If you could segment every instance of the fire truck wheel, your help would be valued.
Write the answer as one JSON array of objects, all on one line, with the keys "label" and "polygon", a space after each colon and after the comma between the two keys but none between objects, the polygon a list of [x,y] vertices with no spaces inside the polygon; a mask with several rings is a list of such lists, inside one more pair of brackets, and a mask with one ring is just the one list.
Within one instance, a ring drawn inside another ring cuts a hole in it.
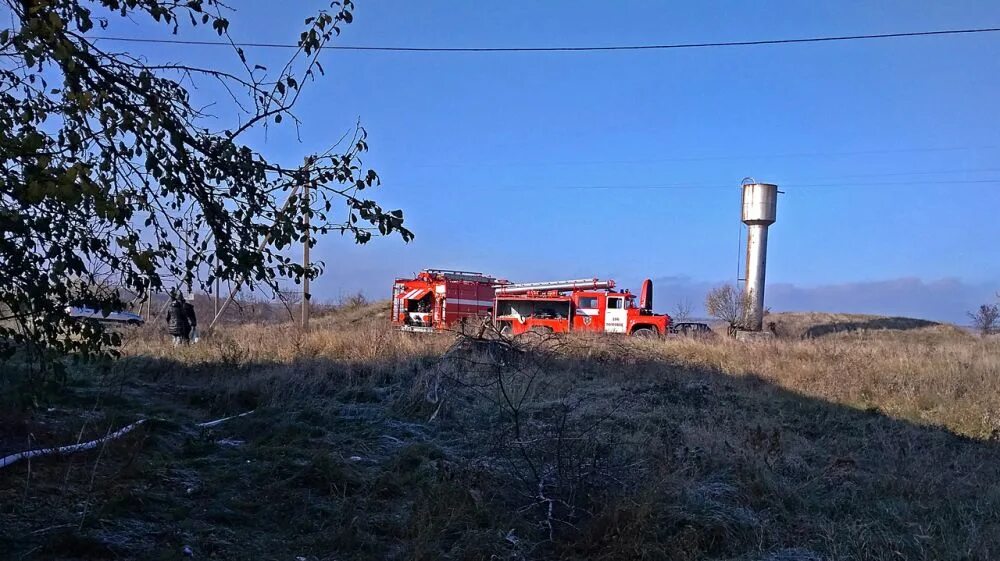
[{"label": "fire truck wheel", "polygon": [[632,334],[637,337],[644,338],[652,338],[656,336],[656,332],[652,329],[643,327],[644,328],[639,328],[634,330]]}]

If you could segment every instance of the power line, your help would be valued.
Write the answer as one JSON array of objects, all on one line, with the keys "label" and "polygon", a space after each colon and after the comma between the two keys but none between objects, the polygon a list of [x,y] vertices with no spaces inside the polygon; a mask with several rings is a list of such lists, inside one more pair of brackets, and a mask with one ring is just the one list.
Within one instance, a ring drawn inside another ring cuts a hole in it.
[{"label": "power line", "polygon": [[[521,47],[411,47],[328,45],[325,49],[349,51],[405,52],[444,53],[490,53],[533,52],[577,52],[661,50],[774,45],[883,39],[917,37],[963,35],[1000,32],[1000,28],[970,28],[957,29],[891,33],[775,39],[746,41],[708,42],[633,45],[591,46]],[[287,43],[240,42],[217,41],[100,36],[93,39],[108,41],[162,44],[205,46],[232,46],[243,47],[297,49],[300,45]]]},{"label": "power line", "polygon": [[[598,190],[621,191],[658,190],[712,190],[735,189],[740,186],[736,183],[726,184],[677,183],[673,184],[628,185],[619,184],[597,185],[522,185],[482,187],[476,191],[529,190],[533,191],[546,190],[554,191],[569,190]],[[875,182],[812,183],[791,181],[780,181],[781,188],[807,188],[811,189],[820,188],[868,188],[916,185],[934,185],[939,184],[944,186],[962,184],[972,185],[979,184],[1000,184],[1000,178],[992,179],[966,180],[952,180],[944,179],[923,181]]]},{"label": "power line", "polygon": [[[908,185],[961,184],[1000,184],[1000,178],[995,179],[969,180],[949,180],[945,179],[928,181],[871,182],[810,183],[790,181],[781,182],[781,188],[824,188],[833,187],[842,188],[904,186]],[[729,189],[735,187],[731,185],[684,185],[680,184],[672,185],[617,185],[595,186],[577,186],[555,187],[555,189],[604,190],[651,190],[674,189]]]},{"label": "power line", "polygon": [[538,167],[559,166],[655,164],[660,163],[716,161],[734,161],[764,159],[789,159],[812,158],[843,157],[871,155],[962,151],[985,151],[996,150],[998,146],[970,146],[966,147],[938,147],[916,148],[880,149],[836,152],[818,152],[763,154],[690,156],[617,160],[603,160],[589,159],[585,160],[539,161],[513,161],[509,160],[489,162],[408,163],[404,165],[408,168],[445,168],[468,167]]},{"label": "power line", "polygon": [[[837,180],[872,177],[894,177],[917,176],[952,174],[969,174],[991,172],[1000,172],[1000,168],[966,168],[964,169],[936,170],[926,170],[903,172],[884,172],[866,173],[839,175],[830,179]],[[943,182],[947,181],[947,178],[939,180]]]}]

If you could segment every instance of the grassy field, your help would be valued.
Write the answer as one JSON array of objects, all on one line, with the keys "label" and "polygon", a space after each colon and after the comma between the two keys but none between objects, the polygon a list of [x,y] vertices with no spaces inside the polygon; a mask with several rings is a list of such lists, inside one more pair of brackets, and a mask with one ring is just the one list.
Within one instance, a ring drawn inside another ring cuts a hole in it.
[{"label": "grassy field", "polygon": [[[781,340],[743,345],[725,339],[652,341],[580,336],[503,341],[405,335],[388,329],[385,305],[347,307],[320,319],[308,335],[283,325],[230,327],[192,347],[176,348],[152,328],[130,332],[123,360],[73,369],[63,388],[29,411],[8,409],[0,421],[0,453],[94,438],[144,417],[151,420],[130,435],[93,451],[64,457],[34,459],[0,470],[0,555],[16,559],[184,559],[186,547],[195,558],[282,560],[419,559],[729,559],[733,560],[892,559],[1000,559],[1000,339],[980,339],[952,327],[888,318],[779,314],[774,316]],[[203,429],[197,423],[252,410],[251,414]]]}]

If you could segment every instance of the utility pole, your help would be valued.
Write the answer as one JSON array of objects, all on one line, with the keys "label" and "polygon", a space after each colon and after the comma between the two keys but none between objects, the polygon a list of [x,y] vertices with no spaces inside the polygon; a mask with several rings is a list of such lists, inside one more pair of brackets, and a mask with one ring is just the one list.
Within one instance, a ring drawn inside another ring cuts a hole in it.
[{"label": "utility pole", "polygon": [[[186,276],[185,280],[189,293],[192,289],[192,285],[191,272],[189,268],[190,260],[190,230],[184,229],[185,237],[184,243],[185,245],[185,264]],[[188,295],[182,295],[182,297],[186,299]]]},{"label": "utility pole", "polygon": [[220,304],[220,291],[221,287],[220,282],[220,270],[218,266],[218,244],[216,239],[216,252],[213,260],[216,267],[215,273],[214,302],[214,308],[213,317],[218,315]]},{"label": "utility pole", "polygon": [[303,190],[304,211],[303,216],[303,222],[305,234],[303,241],[303,267],[306,273],[303,279],[303,289],[301,319],[301,327],[304,332],[309,329],[310,298],[310,282],[309,278],[310,256],[310,233],[309,229],[310,225],[309,210],[310,206],[309,191],[309,181],[307,177]]},{"label": "utility pole", "polygon": [[184,279],[187,289],[187,293],[181,296],[186,300],[190,297],[193,305],[193,272],[190,267],[191,243],[191,238],[194,231],[192,214],[194,203],[184,217],[184,224],[183,231],[184,235],[185,257],[185,268],[186,274]]},{"label": "utility pole", "polygon": [[[146,307],[146,313],[142,317],[147,321],[150,319],[151,315],[152,293],[151,280],[147,283],[145,303]],[[142,314],[140,309],[140,316]]]}]

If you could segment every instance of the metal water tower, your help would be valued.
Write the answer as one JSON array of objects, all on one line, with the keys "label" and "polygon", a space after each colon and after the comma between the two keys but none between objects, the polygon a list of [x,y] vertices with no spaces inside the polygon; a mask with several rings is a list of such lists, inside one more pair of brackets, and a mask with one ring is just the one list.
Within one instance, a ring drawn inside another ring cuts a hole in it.
[{"label": "metal water tower", "polygon": [[745,310],[745,328],[752,331],[758,331],[762,329],[768,232],[768,227],[776,221],[776,206],[778,191],[777,185],[758,182],[746,179],[742,187],[742,222],[748,226],[744,296]]}]

